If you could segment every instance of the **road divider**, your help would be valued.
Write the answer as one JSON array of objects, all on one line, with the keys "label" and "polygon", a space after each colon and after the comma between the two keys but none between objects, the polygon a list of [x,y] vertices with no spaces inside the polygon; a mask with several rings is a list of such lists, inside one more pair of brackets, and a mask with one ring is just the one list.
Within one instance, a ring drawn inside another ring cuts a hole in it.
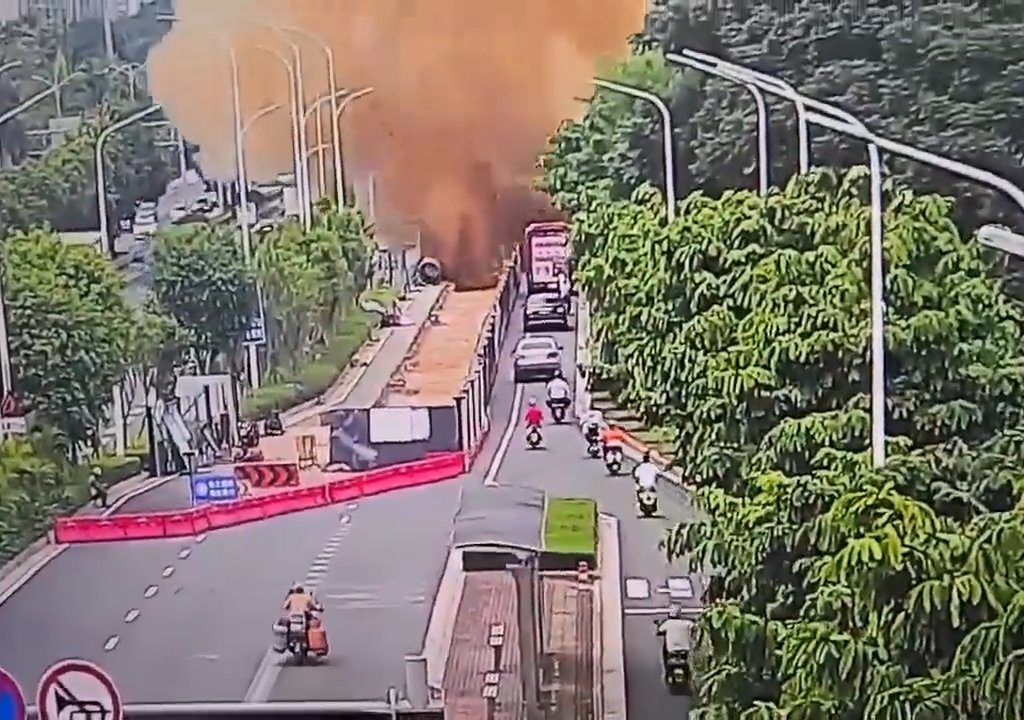
[{"label": "road divider", "polygon": [[65,544],[185,537],[296,512],[359,499],[392,491],[435,483],[462,475],[465,465],[463,452],[437,454],[415,462],[377,469],[317,486],[296,488],[261,497],[247,498],[228,503],[211,504],[183,511],[163,512],[106,517],[71,517],[58,519],[54,527],[54,543]]},{"label": "road divider", "polygon": [[298,463],[270,462],[235,463],[233,472],[236,480],[248,482],[252,488],[296,487],[301,484]]}]

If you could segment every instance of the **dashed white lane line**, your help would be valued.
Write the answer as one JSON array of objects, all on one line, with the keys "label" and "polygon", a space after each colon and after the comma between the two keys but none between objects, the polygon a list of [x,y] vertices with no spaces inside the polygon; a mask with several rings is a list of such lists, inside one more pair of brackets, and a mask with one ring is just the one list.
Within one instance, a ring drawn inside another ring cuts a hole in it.
[{"label": "dashed white lane line", "polygon": [[130,609],[126,614],[124,618],[124,623],[129,624],[133,622],[139,617],[140,613],[139,609]]},{"label": "dashed white lane line", "polygon": [[200,535],[196,536],[195,541],[198,544],[204,542],[207,537],[207,533],[201,533]]},{"label": "dashed white lane line", "polygon": [[342,514],[339,519],[341,524],[347,524],[351,522],[351,516],[347,514]]},{"label": "dashed white lane line", "polygon": [[183,548],[178,554],[178,558],[183,560],[188,558],[192,552],[191,548]]},{"label": "dashed white lane line", "polygon": [[104,651],[109,652],[115,649],[119,642],[119,636],[115,635],[109,637],[104,645]]},{"label": "dashed white lane line", "polygon": [[354,502],[351,502],[346,505],[346,509],[350,511],[355,511],[358,507],[358,503]]},{"label": "dashed white lane line", "polygon": [[149,599],[156,595],[159,589],[158,585],[151,585],[146,588],[144,594],[144,598]]},{"label": "dashed white lane line", "polygon": [[162,578],[169,578],[173,574],[175,570],[174,566],[166,566],[162,573]]}]

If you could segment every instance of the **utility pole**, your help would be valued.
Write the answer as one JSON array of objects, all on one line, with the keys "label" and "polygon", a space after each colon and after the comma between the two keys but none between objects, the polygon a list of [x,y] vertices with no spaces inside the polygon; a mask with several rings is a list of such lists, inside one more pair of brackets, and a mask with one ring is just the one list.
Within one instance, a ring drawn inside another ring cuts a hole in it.
[{"label": "utility pole", "polygon": [[114,12],[115,12],[114,4],[117,0],[103,0],[102,9],[102,16],[104,32],[104,42],[107,58],[110,62],[114,62],[116,58],[114,49],[112,25]]}]

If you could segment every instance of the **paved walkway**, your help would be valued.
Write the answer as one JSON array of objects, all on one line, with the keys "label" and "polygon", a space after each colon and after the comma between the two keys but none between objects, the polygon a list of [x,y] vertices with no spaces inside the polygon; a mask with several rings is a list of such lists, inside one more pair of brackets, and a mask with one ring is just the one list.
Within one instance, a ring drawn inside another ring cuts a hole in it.
[{"label": "paved walkway", "polygon": [[445,285],[435,285],[414,290],[409,301],[402,311],[401,325],[390,329],[389,335],[365,370],[357,385],[348,394],[343,403],[345,407],[360,408],[371,407],[378,403],[385,391],[392,376],[414,346],[423,326],[428,320],[432,310],[444,291]]}]

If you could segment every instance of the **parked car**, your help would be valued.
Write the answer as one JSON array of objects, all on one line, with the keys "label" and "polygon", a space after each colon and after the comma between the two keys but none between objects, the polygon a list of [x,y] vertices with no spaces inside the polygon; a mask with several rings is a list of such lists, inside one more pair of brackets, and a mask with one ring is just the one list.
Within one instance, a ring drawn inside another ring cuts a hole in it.
[{"label": "parked car", "polygon": [[135,218],[132,231],[136,237],[149,236],[155,234],[158,228],[158,224],[155,209],[150,212],[144,212],[141,207],[137,212]]},{"label": "parked car", "polygon": [[170,218],[171,222],[177,222],[190,213],[185,203],[179,203],[174,206],[170,212]]},{"label": "parked car", "polygon": [[524,332],[536,327],[552,327],[562,330],[569,330],[568,308],[557,293],[539,293],[527,297],[523,312],[523,318]]},{"label": "parked car", "polygon": [[561,368],[562,358],[561,352],[562,348],[552,336],[525,336],[518,342],[513,352],[514,360],[514,382],[519,383],[534,381],[547,381],[554,377],[555,371]]}]

